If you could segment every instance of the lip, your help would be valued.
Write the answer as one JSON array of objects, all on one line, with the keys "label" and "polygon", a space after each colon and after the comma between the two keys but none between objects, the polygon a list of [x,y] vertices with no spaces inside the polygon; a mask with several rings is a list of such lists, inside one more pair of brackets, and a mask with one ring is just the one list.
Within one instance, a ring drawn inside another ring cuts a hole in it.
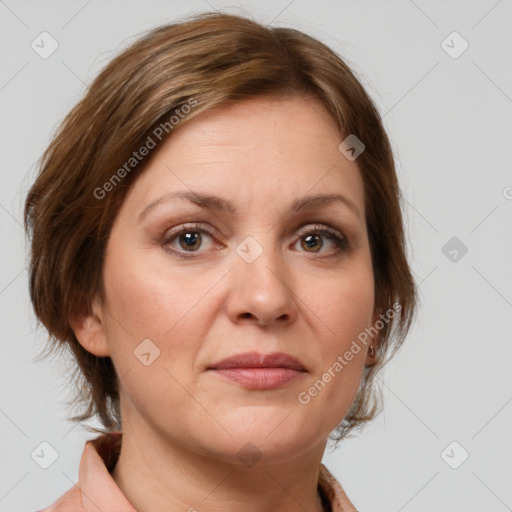
[{"label": "lip", "polygon": [[237,354],[212,364],[208,369],[218,369],[245,368],[286,368],[298,371],[305,371],[305,369],[299,360],[283,352],[276,352],[268,354],[263,354],[256,352],[247,352],[245,353]]},{"label": "lip", "polygon": [[290,383],[306,373],[306,371],[302,364],[295,358],[287,354],[279,352],[268,354],[263,354],[256,352],[249,352],[235,355],[215,363],[208,367],[208,371],[211,371],[223,379],[233,382],[249,389],[261,390],[270,389],[276,389],[284,386]]}]

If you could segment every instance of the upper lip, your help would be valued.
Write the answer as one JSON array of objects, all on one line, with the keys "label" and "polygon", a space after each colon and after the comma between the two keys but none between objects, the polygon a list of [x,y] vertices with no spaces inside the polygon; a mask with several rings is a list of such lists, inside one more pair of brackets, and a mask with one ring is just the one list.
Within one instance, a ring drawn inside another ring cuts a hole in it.
[{"label": "upper lip", "polygon": [[305,369],[298,359],[285,353],[280,352],[276,352],[268,354],[263,354],[256,352],[247,352],[245,353],[237,354],[217,362],[209,366],[208,369],[248,368],[288,368],[300,371],[305,371]]}]

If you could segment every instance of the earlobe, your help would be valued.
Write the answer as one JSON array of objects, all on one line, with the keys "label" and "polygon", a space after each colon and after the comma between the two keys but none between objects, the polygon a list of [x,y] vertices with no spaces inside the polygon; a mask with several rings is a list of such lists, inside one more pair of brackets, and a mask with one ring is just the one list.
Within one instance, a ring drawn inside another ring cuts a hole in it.
[{"label": "earlobe", "polygon": [[[378,333],[369,341],[366,356],[365,366],[373,366],[378,362],[377,357],[377,348],[380,342],[380,333]],[[373,317],[373,321],[372,325],[375,326],[377,321],[379,318],[379,312],[375,312]]]},{"label": "earlobe", "polygon": [[376,354],[376,349],[378,342],[378,340],[373,340],[369,346],[368,349],[366,357],[365,366],[371,366],[375,365],[377,361]]},{"label": "earlobe", "polygon": [[84,349],[93,354],[99,357],[103,357],[110,356],[110,350],[107,341],[103,312],[96,299],[92,305],[89,312],[75,315],[69,321],[77,339]]}]

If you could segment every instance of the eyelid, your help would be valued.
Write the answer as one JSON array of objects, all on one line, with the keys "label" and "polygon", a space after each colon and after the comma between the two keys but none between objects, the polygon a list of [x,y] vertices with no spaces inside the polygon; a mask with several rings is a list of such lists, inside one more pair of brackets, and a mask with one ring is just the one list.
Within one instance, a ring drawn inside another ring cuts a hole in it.
[{"label": "eyelid", "polygon": [[176,235],[188,230],[194,232],[202,232],[206,233],[212,237],[214,236],[215,230],[211,228],[206,224],[195,222],[191,222],[189,223],[185,222],[165,231],[163,235],[164,243],[167,243],[170,239]]},{"label": "eyelid", "polygon": [[339,230],[330,226],[331,225],[319,222],[309,222],[302,225],[296,230],[299,235],[303,234],[308,233],[315,230],[322,231],[326,231],[343,239],[346,239],[345,235]]}]

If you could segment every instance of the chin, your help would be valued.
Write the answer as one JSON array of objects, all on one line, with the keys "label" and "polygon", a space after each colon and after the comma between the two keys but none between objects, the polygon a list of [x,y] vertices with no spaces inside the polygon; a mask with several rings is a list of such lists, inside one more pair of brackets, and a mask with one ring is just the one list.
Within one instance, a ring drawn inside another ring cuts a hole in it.
[{"label": "chin", "polygon": [[294,413],[283,411],[279,414],[266,415],[256,412],[252,416],[246,413],[244,420],[233,422],[226,421],[222,423],[231,435],[222,435],[218,439],[218,451],[227,455],[226,460],[250,467],[251,461],[257,460],[265,464],[274,464],[286,462],[297,457],[302,453],[312,449],[324,440],[321,432],[310,429],[311,422],[306,419],[302,422],[297,422]]}]

